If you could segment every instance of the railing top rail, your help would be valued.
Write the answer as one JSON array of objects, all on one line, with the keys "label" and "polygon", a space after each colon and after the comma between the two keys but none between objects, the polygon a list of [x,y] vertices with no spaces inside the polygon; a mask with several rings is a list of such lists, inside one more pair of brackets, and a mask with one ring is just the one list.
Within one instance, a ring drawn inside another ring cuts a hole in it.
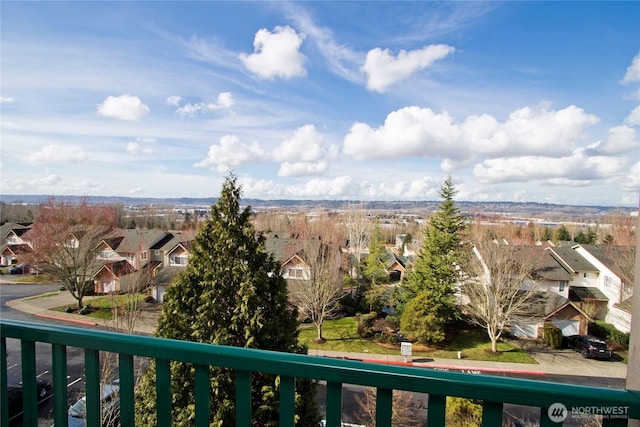
[{"label": "railing top rail", "polygon": [[556,402],[561,402],[568,406],[612,405],[629,407],[629,417],[640,418],[640,392],[627,390],[603,388],[521,379],[438,371],[424,368],[388,365],[304,355],[190,342],[139,335],[131,335],[114,332],[0,319],[0,332],[2,337],[55,344],[153,358],[207,365],[280,375],[309,378],[342,383],[426,393],[442,394],[479,399],[490,397],[492,401],[540,407],[547,407]]}]

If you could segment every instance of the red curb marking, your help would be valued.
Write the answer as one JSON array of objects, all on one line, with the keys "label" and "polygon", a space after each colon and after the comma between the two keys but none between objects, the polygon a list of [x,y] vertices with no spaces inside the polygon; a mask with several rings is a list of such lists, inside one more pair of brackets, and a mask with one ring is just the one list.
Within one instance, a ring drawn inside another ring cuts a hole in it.
[{"label": "red curb marking", "polygon": [[545,371],[533,371],[525,370],[507,369],[483,367],[448,365],[436,365],[428,363],[394,361],[390,361],[371,359],[362,359],[363,362],[407,366],[429,368],[437,370],[474,371],[482,372],[509,373],[536,376],[545,376]]},{"label": "red curb marking", "polygon": [[87,325],[91,326],[95,326],[99,324],[98,323],[87,321],[72,319],[67,318],[63,317],[49,315],[43,314],[36,314],[36,316],[57,320],[71,322]]}]

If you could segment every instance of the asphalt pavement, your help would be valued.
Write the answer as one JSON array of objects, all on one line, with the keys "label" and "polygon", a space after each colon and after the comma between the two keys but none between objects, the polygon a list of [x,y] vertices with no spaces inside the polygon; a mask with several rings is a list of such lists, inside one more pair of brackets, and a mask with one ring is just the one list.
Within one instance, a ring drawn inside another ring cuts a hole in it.
[{"label": "asphalt pavement", "polygon": [[[309,355],[368,361],[378,363],[399,364],[443,370],[461,371],[475,373],[505,373],[518,374],[542,379],[546,375],[572,375],[586,377],[627,378],[627,365],[621,362],[584,359],[580,354],[569,349],[554,350],[533,340],[518,340],[513,342],[522,346],[537,362],[536,364],[478,361],[464,358],[464,353],[460,359],[428,358],[406,358],[401,355],[389,355],[365,353],[352,353],[315,350],[309,350]],[[110,327],[107,323],[84,316],[51,310],[55,308],[77,304],[76,300],[66,291],[8,301],[6,304],[14,309],[34,315],[42,319],[43,323],[50,319],[86,326],[101,326]],[[141,310],[139,318],[135,321],[135,333],[152,335],[155,331],[159,315],[159,304],[154,304],[148,308]],[[85,301],[89,303],[93,297],[86,297]]]}]

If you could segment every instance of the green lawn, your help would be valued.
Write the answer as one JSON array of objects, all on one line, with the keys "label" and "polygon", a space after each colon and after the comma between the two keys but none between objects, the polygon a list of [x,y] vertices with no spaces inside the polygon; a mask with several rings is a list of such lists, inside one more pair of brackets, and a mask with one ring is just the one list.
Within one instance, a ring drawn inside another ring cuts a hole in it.
[{"label": "green lawn", "polygon": [[[490,347],[490,342],[485,332],[479,328],[466,331],[462,331],[450,342],[437,347],[428,348],[423,346],[413,345],[412,357],[457,358],[457,352],[461,350],[463,358],[472,360],[495,361],[517,363],[538,363],[521,349],[505,342],[500,342],[498,346],[499,354],[493,354],[489,351]],[[400,355],[399,345],[395,347],[380,344],[374,341],[361,338],[357,333],[357,322],[354,317],[325,321],[323,328],[323,336],[327,341],[322,344],[318,344],[313,341],[317,333],[314,325],[305,325],[300,329],[299,340],[309,348],[328,351],[338,351],[364,353],[389,354]]]},{"label": "green lawn", "polygon": [[15,279],[15,283],[42,283],[51,281],[51,276],[48,274],[26,274],[24,275],[13,275],[12,279]]},{"label": "green lawn", "polygon": [[43,298],[45,298],[58,295],[61,292],[59,291],[54,291],[56,292],[51,292],[27,298],[27,300],[33,300]]},{"label": "green lawn", "polygon": [[[146,295],[140,294],[133,296],[124,294],[126,295],[108,296],[91,299],[87,304],[91,308],[91,312],[85,316],[96,319],[113,320],[114,308],[120,311],[126,310],[128,305],[132,305],[134,302],[141,303],[146,297]],[[54,308],[55,311],[65,312],[69,306],[65,305],[60,307]],[[73,308],[76,309],[75,305]]]}]

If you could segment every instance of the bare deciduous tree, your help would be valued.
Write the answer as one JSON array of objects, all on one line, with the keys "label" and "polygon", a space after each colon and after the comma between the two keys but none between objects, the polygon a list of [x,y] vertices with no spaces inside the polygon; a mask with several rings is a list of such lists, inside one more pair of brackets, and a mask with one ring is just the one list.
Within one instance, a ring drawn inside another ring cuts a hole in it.
[{"label": "bare deciduous tree", "polygon": [[[392,416],[392,425],[395,427],[415,427],[424,425],[426,412],[422,401],[415,399],[414,395],[410,392],[398,390],[394,390],[392,400],[393,413]],[[356,394],[355,398],[360,410],[356,415],[359,422],[365,425],[375,425],[376,419],[376,391],[374,388],[366,387],[362,394]]]},{"label": "bare deciduous tree", "polygon": [[[299,311],[310,319],[317,328],[317,342],[325,341],[322,335],[322,327],[325,320],[335,315],[338,309],[338,302],[344,294],[341,271],[342,254],[338,243],[339,239],[330,219],[325,217],[317,220],[313,227],[299,222],[298,229],[299,249],[297,253],[307,266],[302,279],[288,280],[288,287],[289,295],[293,304],[297,306]],[[309,229],[324,230],[322,235],[309,234]]]},{"label": "bare deciduous tree", "polygon": [[85,199],[75,204],[51,198],[40,206],[40,214],[29,233],[33,246],[33,252],[29,254],[29,262],[38,268],[51,274],[53,280],[59,280],[65,288],[78,302],[79,307],[83,307],[83,299],[86,293],[94,287],[92,277],[100,264],[97,258],[97,246],[117,225],[117,212],[115,208],[105,205],[92,205]]},{"label": "bare deciduous tree", "polygon": [[534,246],[515,246],[501,245],[485,240],[479,240],[469,252],[462,267],[466,278],[463,283],[462,293],[467,302],[463,306],[463,311],[472,322],[485,329],[491,341],[491,350],[497,353],[497,342],[507,326],[515,320],[530,318],[536,315],[541,303],[541,293],[536,291],[537,286],[533,278],[540,267],[544,255],[542,248]]},{"label": "bare deciduous tree", "polygon": [[359,264],[365,249],[368,246],[373,224],[369,218],[364,204],[353,204],[349,206],[347,213],[346,226],[349,247],[353,257],[352,272],[351,270],[352,277],[358,270]]}]

